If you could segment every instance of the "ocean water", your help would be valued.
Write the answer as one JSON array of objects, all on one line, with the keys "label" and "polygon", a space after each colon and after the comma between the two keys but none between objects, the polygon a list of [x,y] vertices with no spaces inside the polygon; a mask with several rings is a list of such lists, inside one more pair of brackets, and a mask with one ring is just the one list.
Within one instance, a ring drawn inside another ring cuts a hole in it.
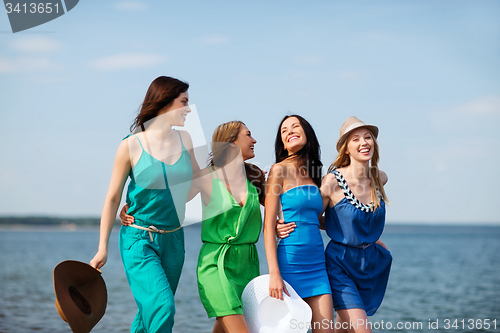
[{"label": "ocean water", "polygon": [[[374,331],[415,332],[500,332],[500,227],[428,226],[394,226],[388,225],[382,238],[392,253],[394,260],[385,299],[375,316],[369,318]],[[94,256],[98,242],[98,229],[89,229],[72,231],[50,228],[38,228],[34,230],[0,230],[0,333],[47,332],[70,332],[69,326],[59,317],[54,305],[55,298],[53,288],[52,271],[59,262],[70,259],[87,262]],[[198,296],[196,280],[196,266],[199,249],[201,245],[199,223],[185,228],[186,244],[186,260],[176,296],[176,309],[174,332],[211,332],[214,320],[208,319]],[[118,233],[115,229],[111,235],[108,262],[102,270],[108,291],[107,312],[92,332],[129,332],[131,323],[136,313],[136,306],[125,277],[118,250]],[[258,244],[262,275],[267,272],[262,236]]]}]

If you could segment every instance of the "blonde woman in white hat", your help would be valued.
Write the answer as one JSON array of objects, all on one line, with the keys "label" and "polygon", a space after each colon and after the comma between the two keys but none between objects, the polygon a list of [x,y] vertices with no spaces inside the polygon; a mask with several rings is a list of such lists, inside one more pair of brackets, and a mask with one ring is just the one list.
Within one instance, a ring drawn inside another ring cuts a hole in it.
[{"label": "blonde woman in white hat", "polygon": [[[379,133],[377,126],[367,125],[355,117],[349,117],[342,126],[336,148],[339,153],[323,179],[321,188],[325,213],[325,229],[331,240],[326,249],[326,264],[331,287],[334,307],[337,312],[336,332],[371,332],[367,317],[373,315],[380,305],[384,296],[388,280],[392,257],[386,246],[380,239],[385,223],[385,206],[388,201],[383,187],[389,177],[383,172],[378,170],[379,151],[376,139]],[[350,327],[350,323],[358,324]]]}]

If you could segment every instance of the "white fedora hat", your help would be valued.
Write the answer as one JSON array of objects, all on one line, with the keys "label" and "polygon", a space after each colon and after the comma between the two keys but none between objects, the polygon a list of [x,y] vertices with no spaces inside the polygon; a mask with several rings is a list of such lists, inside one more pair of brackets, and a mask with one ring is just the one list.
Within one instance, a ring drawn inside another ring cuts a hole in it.
[{"label": "white fedora hat", "polygon": [[340,129],[340,136],[337,142],[336,148],[339,153],[344,142],[347,138],[350,133],[356,129],[362,127],[368,128],[373,134],[377,139],[379,131],[378,127],[374,125],[368,125],[363,122],[356,117],[355,116],[351,116],[343,123]]},{"label": "white fedora hat", "polygon": [[306,333],[310,325],[312,317],[312,311],[308,304],[304,301],[285,280],[286,287],[290,295],[290,297],[283,293],[284,301],[269,296],[269,283],[270,275],[266,274],[257,277],[250,281],[243,291],[242,298],[244,316],[251,333]]}]

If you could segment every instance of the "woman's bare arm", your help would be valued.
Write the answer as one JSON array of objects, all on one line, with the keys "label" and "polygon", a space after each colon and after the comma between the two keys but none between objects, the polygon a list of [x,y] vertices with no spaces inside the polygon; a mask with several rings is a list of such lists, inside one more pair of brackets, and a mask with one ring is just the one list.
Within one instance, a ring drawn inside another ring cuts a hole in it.
[{"label": "woman's bare arm", "polygon": [[278,214],[278,206],[280,195],[283,191],[284,167],[276,163],[270,170],[266,185],[265,211],[264,226],[264,240],[270,276],[269,293],[271,297],[283,300],[283,291],[288,295],[289,295],[281,277],[277,259],[276,240],[276,235],[275,231],[276,227],[276,218]]},{"label": "woman's bare arm", "polygon": [[114,166],[108,191],[101,216],[100,227],[100,236],[98,252],[90,262],[91,266],[98,269],[106,263],[107,257],[109,237],[115,220],[117,211],[121,200],[122,191],[131,168],[130,158],[128,144],[128,139],[122,141],[116,154]]}]

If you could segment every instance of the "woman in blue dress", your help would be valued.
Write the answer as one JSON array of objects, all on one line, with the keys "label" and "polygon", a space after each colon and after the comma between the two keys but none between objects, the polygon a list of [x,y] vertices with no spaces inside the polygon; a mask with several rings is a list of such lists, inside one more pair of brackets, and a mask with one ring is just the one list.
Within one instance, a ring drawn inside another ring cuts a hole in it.
[{"label": "woman in blue dress", "polygon": [[111,181],[101,217],[100,236],[98,252],[89,264],[95,268],[100,268],[106,263],[110,233],[115,220],[124,185],[128,177],[131,179],[127,191],[128,214],[133,215],[135,219],[135,225],[123,226],[120,230],[120,251],[126,275],[138,308],[137,314],[132,324],[131,332],[171,332],[174,321],[175,306],[174,297],[184,261],[184,235],[182,227],[185,211],[185,206],[193,173],[199,170],[192,149],[192,140],[187,132],[174,130],[171,126],[183,126],[187,115],[191,111],[188,105],[188,84],[173,78],[162,76],[152,82],[133,126],[134,134],[123,139],[117,151]]},{"label": "woman in blue dress", "polygon": [[[269,296],[283,300],[283,292],[289,294],[282,280],[287,281],[301,297],[308,303],[312,310],[312,329],[313,333],[324,332],[333,332],[333,328],[330,324],[333,320],[333,308],[329,281],[326,269],[323,243],[319,228],[319,215],[323,212],[322,198],[319,188],[321,180],[321,168],[319,143],[311,126],[304,118],[296,115],[285,116],[280,124],[275,143],[276,162],[270,170],[266,186],[264,233],[265,245],[270,277]],[[288,223],[295,223],[296,227],[293,233],[283,239],[276,247],[276,218],[281,204],[284,220]]]},{"label": "woman in blue dress", "polygon": [[336,147],[339,155],[329,168],[329,173],[324,177],[321,188],[325,210],[325,228],[331,240],[326,249],[326,264],[332,291],[333,304],[337,313],[336,332],[372,332],[367,317],[373,315],[380,305],[384,296],[388,280],[392,257],[386,246],[380,239],[385,223],[385,206],[388,201],[383,186],[389,179],[384,172],[378,170],[379,152],[377,143],[378,127],[371,125],[367,125],[355,117],[350,117],[342,125]]}]

